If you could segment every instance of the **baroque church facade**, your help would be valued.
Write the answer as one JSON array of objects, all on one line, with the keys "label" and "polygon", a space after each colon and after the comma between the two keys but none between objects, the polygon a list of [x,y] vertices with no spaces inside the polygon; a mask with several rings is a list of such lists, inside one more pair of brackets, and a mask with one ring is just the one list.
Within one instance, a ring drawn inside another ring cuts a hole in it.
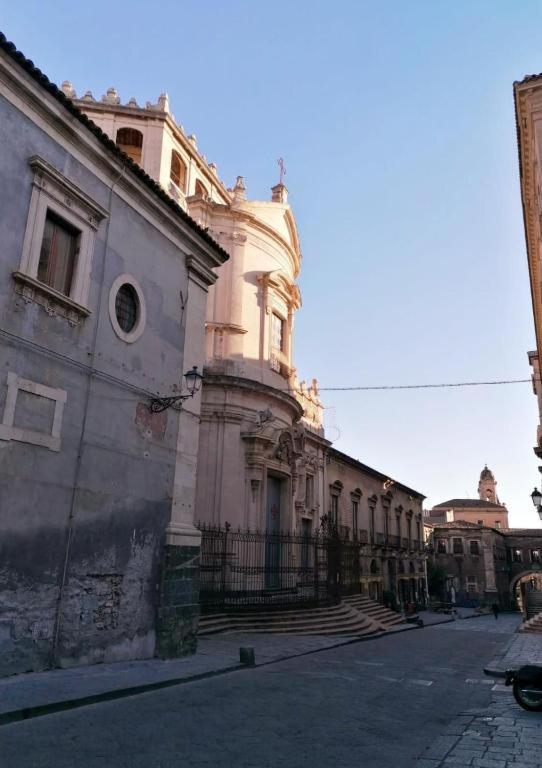
[{"label": "baroque church facade", "polygon": [[[293,352],[295,314],[302,304],[298,283],[302,257],[296,223],[282,179],[272,188],[269,201],[248,200],[243,177],[239,176],[231,189],[220,181],[216,166],[199,153],[195,136],[186,134],[170,113],[168,96],[163,93],[155,103],[140,107],[133,99],[123,105],[113,87],[98,101],[89,93],[77,100],[70,83],[62,84],[65,92],[76,104],[172,195],[177,202],[229,253],[230,259],[217,270],[218,279],[208,292],[205,359],[199,442],[197,454],[198,479],[194,505],[194,520],[218,526],[228,524],[242,529],[281,530],[315,532],[323,516],[337,509],[336,522],[346,528],[369,530],[369,518],[377,503],[368,504],[363,495],[361,478],[350,490],[358,489],[360,512],[353,521],[350,502],[340,514],[336,500],[339,479],[329,479],[329,467],[339,462],[340,453],[332,455],[323,430],[323,411],[316,380],[308,384],[298,379]],[[415,516],[412,531],[421,529],[421,494],[405,487],[405,499],[394,504],[405,511],[404,529],[394,528],[394,536],[408,540],[407,515]],[[373,528],[384,536],[384,525],[378,513]],[[420,552],[423,535],[419,532],[417,541]],[[383,474],[382,495],[388,491]]]},{"label": "baroque church facade", "polygon": [[199,152],[195,135],[187,135],[171,114],[167,94],[141,108],[133,99],[124,104],[113,87],[100,100],[87,93],[79,100],[68,81],[61,86],[68,97],[176,200],[229,254],[229,260],[216,270],[218,278],[208,293],[205,330],[205,357],[199,441],[192,446],[198,484],[194,496],[187,495],[185,536],[200,536],[193,523],[244,530],[291,531],[307,536],[316,533],[327,518],[345,535],[362,543],[361,590],[377,599],[391,591],[401,602],[425,600],[426,582],[423,545],[422,494],[333,449],[323,430],[323,409],[315,379],[308,384],[298,378],[294,360],[295,315],[302,302],[297,282],[303,260],[296,223],[282,176],[267,200],[248,200],[243,176],[230,189],[220,180],[216,165]]}]

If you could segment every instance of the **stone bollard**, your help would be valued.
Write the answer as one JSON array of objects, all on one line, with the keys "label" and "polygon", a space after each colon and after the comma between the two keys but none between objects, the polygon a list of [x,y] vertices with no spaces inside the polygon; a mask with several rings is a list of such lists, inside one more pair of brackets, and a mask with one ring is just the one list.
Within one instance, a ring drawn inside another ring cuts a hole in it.
[{"label": "stone bollard", "polygon": [[251,647],[240,647],[240,663],[247,666],[255,666],[255,658],[254,649]]}]

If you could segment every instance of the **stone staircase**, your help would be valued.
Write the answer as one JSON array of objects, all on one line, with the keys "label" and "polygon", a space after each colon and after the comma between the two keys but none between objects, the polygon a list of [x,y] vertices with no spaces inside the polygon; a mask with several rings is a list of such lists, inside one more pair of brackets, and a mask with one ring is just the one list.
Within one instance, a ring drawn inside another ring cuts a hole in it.
[{"label": "stone staircase", "polygon": [[[241,610],[201,616],[199,624],[199,635],[209,635],[227,631],[268,633],[366,637],[377,636],[403,620],[400,616],[370,600],[363,603],[364,608],[358,607],[357,598],[346,598],[339,604],[320,608],[280,610],[251,612]],[[365,612],[365,605],[370,612]]]},{"label": "stone staircase", "polygon": [[343,598],[343,603],[349,605],[380,624],[385,630],[405,622],[402,615],[385,607],[381,604],[367,597],[360,595],[356,595]]},{"label": "stone staircase", "polygon": [[526,604],[527,619],[531,619],[538,614],[542,612],[542,591],[534,590],[527,593]]},{"label": "stone staircase", "polygon": [[542,612],[539,612],[523,623],[520,629],[521,632],[528,633],[542,633]]}]

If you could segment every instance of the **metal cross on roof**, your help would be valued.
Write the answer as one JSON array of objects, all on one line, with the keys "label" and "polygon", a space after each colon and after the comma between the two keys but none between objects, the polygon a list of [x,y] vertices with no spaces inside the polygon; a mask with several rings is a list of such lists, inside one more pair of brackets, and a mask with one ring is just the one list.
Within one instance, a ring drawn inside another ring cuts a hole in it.
[{"label": "metal cross on roof", "polygon": [[280,170],[280,174],[279,183],[283,184],[284,180],[284,176],[286,175],[286,169],[283,158],[281,156],[277,161]]}]

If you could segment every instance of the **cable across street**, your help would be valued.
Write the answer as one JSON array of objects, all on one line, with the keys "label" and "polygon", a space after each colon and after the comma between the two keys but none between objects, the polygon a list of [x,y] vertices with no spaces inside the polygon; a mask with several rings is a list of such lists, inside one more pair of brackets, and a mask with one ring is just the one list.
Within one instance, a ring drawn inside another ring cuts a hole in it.
[{"label": "cable across street", "polygon": [[478,381],[468,382],[446,383],[415,384],[395,385],[354,386],[328,387],[318,387],[318,391],[357,391],[380,390],[424,389],[433,388],[471,387],[474,386],[503,385],[523,383],[531,383],[531,378],[526,379],[503,380],[491,381]]}]

